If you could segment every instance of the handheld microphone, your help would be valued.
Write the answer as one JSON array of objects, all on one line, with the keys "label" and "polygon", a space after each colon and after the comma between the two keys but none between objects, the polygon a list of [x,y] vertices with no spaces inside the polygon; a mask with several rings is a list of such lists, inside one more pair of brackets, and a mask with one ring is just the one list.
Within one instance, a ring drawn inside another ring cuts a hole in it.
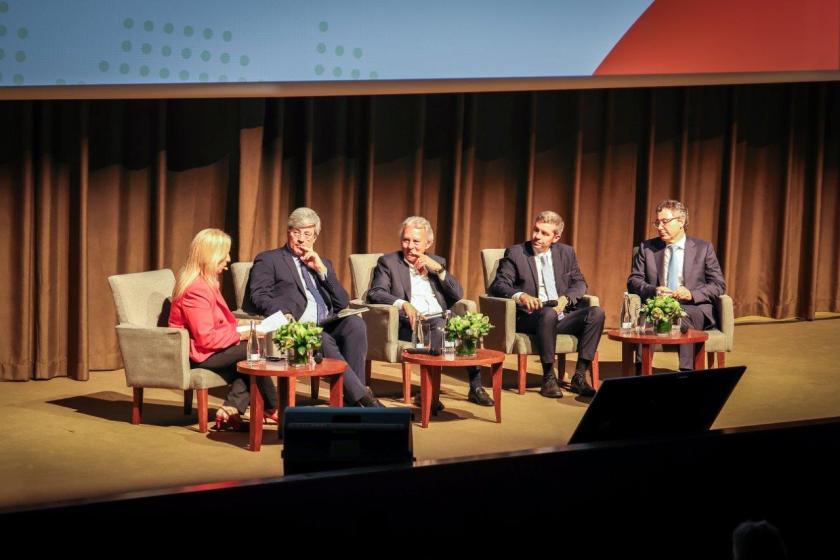
[{"label": "handheld microphone", "polygon": [[423,320],[426,320],[438,318],[442,317],[444,315],[440,312],[436,313],[430,314],[423,316]]}]

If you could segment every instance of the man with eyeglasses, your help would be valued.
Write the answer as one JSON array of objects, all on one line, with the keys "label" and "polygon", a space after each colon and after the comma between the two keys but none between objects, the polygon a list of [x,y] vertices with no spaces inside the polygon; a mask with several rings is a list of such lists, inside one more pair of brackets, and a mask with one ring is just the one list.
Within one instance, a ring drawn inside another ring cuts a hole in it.
[{"label": "man with eyeglasses", "polygon": [[[428,318],[433,328],[443,327],[445,310],[450,309],[463,295],[463,289],[459,282],[446,268],[446,261],[441,257],[426,252],[434,242],[434,232],[429,220],[419,216],[412,216],[404,220],[400,228],[401,251],[387,253],[378,259],[367,298],[368,303],[393,305],[400,310],[399,327],[399,339],[411,341],[418,318]],[[468,400],[482,406],[493,406],[494,402],[481,385],[480,367],[468,367],[469,385]],[[439,400],[431,405],[434,412],[443,410],[444,406]],[[415,397],[415,405],[420,403]]]},{"label": "man with eyeglasses", "polygon": [[578,360],[571,382],[571,391],[587,397],[594,395],[595,391],[586,377],[596,353],[606,317],[602,308],[582,305],[581,299],[587,290],[586,280],[580,270],[573,248],[559,242],[564,226],[562,218],[554,211],[544,211],[537,216],[533,227],[531,240],[508,248],[499,263],[495,278],[488,290],[489,295],[514,299],[517,303],[516,316],[516,331],[535,335],[543,371],[543,380],[540,394],[545,397],[555,398],[564,396],[553,371],[557,334],[571,334],[578,338]]},{"label": "man with eyeglasses", "polygon": [[268,316],[280,311],[291,315],[299,322],[314,322],[323,327],[321,351],[325,357],[343,360],[348,364],[344,377],[345,402],[351,406],[376,407],[383,406],[365,386],[365,361],[367,350],[367,332],[363,320],[355,315],[336,320],[333,316],[349,305],[349,296],[338,280],[331,262],[321,258],[313,247],[321,229],[321,220],[313,209],[302,207],[294,210],[288,218],[287,241],[285,246],[258,254],[251,269],[243,305],[244,311]]},{"label": "man with eyeglasses", "polygon": [[[640,296],[643,302],[658,295],[670,295],[679,301],[687,316],[682,318],[682,326],[692,329],[705,330],[715,328],[714,305],[718,297],[725,293],[726,285],[717,257],[710,242],[687,236],[685,229],[688,224],[688,209],[678,200],[667,199],[659,203],[655,210],[656,217],[652,224],[659,237],[643,241],[634,257],[627,285],[629,291]],[[694,361],[694,344],[679,345],[679,370],[692,370]]]}]

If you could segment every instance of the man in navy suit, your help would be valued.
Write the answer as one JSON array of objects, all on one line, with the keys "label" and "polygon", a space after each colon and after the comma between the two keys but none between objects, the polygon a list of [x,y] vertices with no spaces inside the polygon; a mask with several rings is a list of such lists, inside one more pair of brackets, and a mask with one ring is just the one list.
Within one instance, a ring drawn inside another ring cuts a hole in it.
[{"label": "man in navy suit", "polygon": [[587,288],[584,277],[579,268],[573,248],[559,242],[565,223],[556,212],[544,211],[537,216],[532,232],[531,240],[508,248],[499,263],[495,278],[488,290],[490,296],[513,298],[517,303],[516,331],[536,335],[543,372],[541,395],[547,397],[563,397],[562,392],[553,371],[557,334],[570,334],[578,337],[578,358],[570,389],[584,397],[596,393],[586,378],[586,371],[591,367],[603,329],[605,315],[601,307],[590,307],[579,304]]},{"label": "man in navy suit", "polygon": [[[656,218],[652,224],[659,236],[642,242],[633,260],[627,286],[629,291],[640,296],[643,302],[658,295],[670,295],[679,301],[687,316],[682,318],[682,325],[692,329],[707,330],[715,327],[714,304],[719,296],[725,293],[726,285],[719,263],[711,243],[686,235],[685,229],[688,224],[688,210],[680,201],[668,199],[659,203],[655,209]],[[694,361],[694,344],[679,345],[679,366],[681,370],[692,370]]]},{"label": "man in navy suit", "polygon": [[[383,255],[378,260],[367,296],[368,303],[394,305],[400,309],[399,339],[410,340],[418,318],[435,317],[430,319],[433,328],[444,326],[444,320],[441,316],[463,297],[463,289],[458,281],[446,268],[446,261],[442,257],[425,253],[434,242],[434,233],[430,222],[423,217],[413,216],[405,219],[400,228],[401,250]],[[495,403],[481,386],[480,368],[476,367],[468,368],[470,388],[467,400],[483,406],[491,406]],[[433,411],[443,410],[442,402],[433,403]]]},{"label": "man in navy suit", "polygon": [[352,406],[377,407],[383,406],[365,386],[365,359],[367,351],[367,336],[365,324],[359,316],[351,316],[338,320],[324,321],[349,305],[349,296],[338,280],[331,262],[321,258],[313,247],[321,229],[321,222],[317,212],[302,206],[291,213],[288,220],[287,244],[280,248],[260,253],[255,259],[249,278],[243,306],[246,311],[266,316],[282,311],[291,315],[299,322],[315,322],[323,327],[321,351],[325,357],[341,359],[349,364],[344,374],[345,401]]}]

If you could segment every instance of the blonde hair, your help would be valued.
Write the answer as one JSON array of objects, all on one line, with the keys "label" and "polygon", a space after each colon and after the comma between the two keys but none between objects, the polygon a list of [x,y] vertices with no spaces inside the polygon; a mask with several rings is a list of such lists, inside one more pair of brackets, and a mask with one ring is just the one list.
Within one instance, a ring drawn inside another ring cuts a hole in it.
[{"label": "blonde hair", "polygon": [[217,267],[219,262],[223,261],[229,253],[231,244],[231,237],[222,230],[214,228],[209,228],[199,231],[191,242],[187,259],[184,265],[179,272],[174,291],[173,298],[180,296],[196,278],[201,277],[212,287],[218,287]]}]

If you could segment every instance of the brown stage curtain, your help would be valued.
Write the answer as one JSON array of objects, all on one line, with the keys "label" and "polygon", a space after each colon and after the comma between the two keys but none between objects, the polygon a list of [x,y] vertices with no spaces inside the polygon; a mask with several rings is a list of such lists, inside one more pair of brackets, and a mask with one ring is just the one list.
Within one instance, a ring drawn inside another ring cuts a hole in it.
[{"label": "brown stage curtain", "polygon": [[446,257],[473,300],[484,291],[479,249],[507,246],[526,238],[536,211],[553,208],[567,219],[563,240],[575,247],[591,293],[598,295],[614,326],[634,244],[655,234],[649,225],[653,205],[667,196],[683,200],[691,210],[689,233],[715,243],[739,315],[813,318],[816,311],[840,311],[840,84],[803,84],[514,93],[239,100],[0,102],[0,266],[6,278],[0,285],[0,318],[7,334],[0,339],[0,376],[7,381],[64,376],[85,380],[89,370],[122,367],[114,327],[116,320],[107,275],[182,265],[189,239],[202,227],[220,227],[234,235],[233,260],[251,260],[258,252],[284,243],[285,217],[294,206],[309,205],[321,214],[325,225],[317,249],[332,260],[349,289],[348,254],[396,250],[398,225],[408,214],[426,215],[436,227],[436,252]]}]

